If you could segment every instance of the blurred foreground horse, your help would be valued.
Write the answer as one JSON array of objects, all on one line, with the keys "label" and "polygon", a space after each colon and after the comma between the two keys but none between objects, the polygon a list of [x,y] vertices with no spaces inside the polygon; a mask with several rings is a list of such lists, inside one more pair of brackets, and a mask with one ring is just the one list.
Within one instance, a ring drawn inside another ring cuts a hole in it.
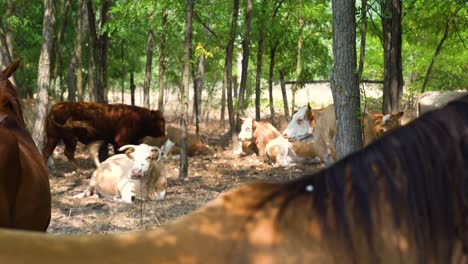
[{"label": "blurred foreground horse", "polygon": [[17,91],[14,85],[7,79],[15,72],[21,60],[19,59],[0,73],[0,227],[45,231],[49,225],[51,214],[51,196],[48,175],[43,159],[25,125],[21,106]]},{"label": "blurred foreground horse", "polygon": [[329,168],[286,184],[263,183],[249,184],[221,196],[195,212],[160,229],[135,233],[104,235],[48,235],[6,230],[0,231],[0,263],[185,263],[467,263],[468,234],[468,96],[441,109],[427,114],[407,125],[384,136],[364,149],[339,161]]}]

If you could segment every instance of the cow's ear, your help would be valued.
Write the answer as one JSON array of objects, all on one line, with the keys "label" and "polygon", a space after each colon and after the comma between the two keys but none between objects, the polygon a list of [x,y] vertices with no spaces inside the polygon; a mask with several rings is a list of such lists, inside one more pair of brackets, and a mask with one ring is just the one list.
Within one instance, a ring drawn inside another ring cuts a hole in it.
[{"label": "cow's ear", "polygon": [[404,111],[402,111],[396,114],[397,119],[399,119],[404,115]]},{"label": "cow's ear", "polygon": [[129,158],[133,159],[133,155],[132,153],[136,150],[132,147],[128,148],[125,152],[125,153]]},{"label": "cow's ear", "polygon": [[253,131],[256,127],[257,123],[253,118],[252,120],[252,129]]},{"label": "cow's ear", "polygon": [[298,112],[298,109],[296,107],[293,111],[292,116]]},{"label": "cow's ear", "polygon": [[244,123],[246,118],[242,117],[239,117],[241,122],[242,125]]}]

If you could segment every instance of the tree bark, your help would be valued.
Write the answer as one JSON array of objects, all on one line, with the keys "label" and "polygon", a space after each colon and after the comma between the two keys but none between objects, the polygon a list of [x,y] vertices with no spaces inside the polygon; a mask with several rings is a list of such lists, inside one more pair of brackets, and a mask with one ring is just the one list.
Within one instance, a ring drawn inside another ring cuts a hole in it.
[{"label": "tree bark", "polygon": [[333,22],[332,26],[333,32],[333,52],[334,62],[331,77],[331,88],[334,102],[336,118],[336,133],[334,141],[338,160],[353,152],[359,150],[362,146],[362,142],[360,116],[360,99],[359,88],[357,84],[356,63],[356,51],[355,42],[356,38],[355,25],[355,0],[333,0],[332,3]]},{"label": "tree bark", "polygon": [[134,74],[132,71],[130,74],[130,93],[131,101],[131,105],[135,105],[135,89],[136,87],[134,83]]},{"label": "tree bark", "polygon": [[180,123],[181,133],[180,142],[181,146],[180,153],[180,172],[179,177],[184,178],[188,178],[188,163],[187,148],[188,144],[187,131],[188,107],[189,88],[190,76],[190,62],[192,50],[192,23],[194,3],[195,0],[186,0],[186,6],[187,6],[185,23],[184,46],[184,52],[183,73],[181,95],[182,109]]},{"label": "tree bark", "polygon": [[[275,118],[274,104],[273,93],[273,81],[275,62],[275,57],[277,46],[280,44],[277,40],[270,48],[270,54],[269,73],[268,86],[269,92],[269,96],[270,114],[271,122],[274,122]],[[288,112],[287,108],[286,110],[285,108],[285,112]]]},{"label": "tree bark", "polygon": [[12,59],[10,55],[6,38],[6,36],[3,24],[2,17],[0,17],[0,69],[4,69],[10,65],[11,65],[12,61]]},{"label": "tree bark", "polygon": [[[280,79],[280,83],[282,95],[284,108],[286,118],[289,120],[289,111],[287,95],[286,87],[284,77],[284,69],[282,69],[279,71]],[[294,111],[294,110],[295,109],[291,110]]]},{"label": "tree bark", "polygon": [[148,32],[147,48],[145,77],[143,88],[143,93],[144,93],[143,98],[144,104],[143,102],[144,107],[148,108],[149,110],[150,106],[150,89],[151,83],[152,65],[154,46],[154,33],[152,29]]},{"label": "tree bark", "polygon": [[403,90],[402,63],[401,52],[402,42],[401,19],[402,4],[400,0],[384,0],[381,7],[382,13],[383,43],[384,49],[384,77],[383,102],[382,113],[387,114],[393,112],[398,112],[400,107],[400,101]]},{"label": "tree bark", "polygon": [[168,22],[167,21],[167,10],[165,7],[162,11],[162,19],[161,21],[162,31],[161,35],[159,51],[160,51],[159,58],[159,74],[158,79],[159,77],[159,82],[158,109],[163,112],[164,112],[164,96],[165,78],[166,62],[165,64],[166,42],[166,34]]},{"label": "tree bark", "polygon": [[76,87],[75,85],[76,81],[75,76],[76,64],[75,57],[71,57],[68,69],[68,96],[67,98],[69,102],[76,102]]},{"label": "tree bark", "polygon": [[226,47],[226,52],[224,70],[224,86],[226,87],[227,99],[229,121],[231,138],[233,145],[232,144],[233,149],[236,149],[238,145],[237,132],[236,122],[234,113],[233,100],[233,77],[232,73],[233,59],[234,43],[236,36],[238,18],[239,10],[239,0],[233,0],[233,8],[231,16],[231,22],[228,43]]},{"label": "tree bark", "polygon": [[195,77],[194,96],[194,112],[195,120],[196,134],[199,134],[199,128],[201,120],[201,110],[202,94],[204,83],[204,72],[205,58],[205,54],[201,54],[198,64],[197,68],[197,72]]},{"label": "tree bark", "polygon": [[237,122],[236,126],[240,126],[240,116],[244,116],[245,105],[245,96],[247,83],[248,71],[249,58],[250,48],[250,31],[252,15],[252,0],[247,0],[246,12],[245,17],[245,22],[244,37],[242,45],[243,52],[242,55],[242,71],[240,83],[239,92],[237,112]]},{"label": "tree bark", "polygon": [[84,100],[83,81],[83,76],[82,72],[83,64],[82,59],[83,53],[82,49],[83,45],[83,12],[84,8],[83,4],[83,0],[77,0],[77,18],[75,26],[75,55],[74,53],[76,64],[76,86],[77,98],[80,103]]},{"label": "tree bark", "polygon": [[[60,23],[57,29],[57,37],[55,43],[53,44],[55,52],[53,67],[54,67],[52,81],[53,79],[53,83],[52,87],[53,91],[59,91],[60,95],[60,100],[63,100],[63,94],[65,90],[63,83],[63,74],[62,51],[61,53],[62,45],[62,40],[64,36],[64,30],[66,26],[67,19],[66,19],[69,7],[69,1],[60,0]],[[57,87],[56,83],[58,77],[59,86]]]},{"label": "tree bark", "polygon": [[[301,54],[303,42],[303,36],[304,21],[300,12],[302,5],[301,1],[299,1],[299,9],[298,28],[298,32],[297,51],[296,68],[295,77],[296,81],[299,81],[301,73]],[[295,103],[295,98],[299,85],[295,83],[292,87],[291,110],[292,113],[294,111]]]},{"label": "tree bark", "polygon": [[367,0],[361,0],[361,34],[360,49],[360,53],[358,71],[358,86],[361,82],[365,58],[366,37],[367,13]]},{"label": "tree bark", "polygon": [[125,95],[125,79],[126,71],[124,63],[125,59],[124,41],[122,41],[120,46],[121,64],[121,101],[122,105],[124,103]]},{"label": "tree bark", "polygon": [[[264,22],[261,22],[259,30],[258,48],[257,55],[256,79],[255,90],[255,106],[256,114],[255,116],[256,120],[260,120],[261,116],[261,108],[260,104],[261,94],[261,89],[262,67],[263,60],[264,26]],[[266,0],[263,0],[261,10],[262,8],[261,15],[261,19],[265,16],[266,10]]]},{"label": "tree bark", "polygon": [[449,18],[446,23],[444,33],[437,47],[431,60],[431,62],[427,70],[421,90],[421,93],[424,93],[434,64],[436,59],[440,52],[442,48],[443,44],[447,38],[450,30],[450,26],[458,12],[460,11],[462,6],[459,6]]},{"label": "tree bark", "polygon": [[42,150],[43,148],[46,116],[47,112],[48,96],[48,91],[50,87],[50,76],[51,58],[54,33],[55,20],[54,11],[54,0],[44,0],[44,14],[43,21],[42,40],[41,52],[38,65],[37,95],[36,100],[34,124],[32,135],[38,149]]}]

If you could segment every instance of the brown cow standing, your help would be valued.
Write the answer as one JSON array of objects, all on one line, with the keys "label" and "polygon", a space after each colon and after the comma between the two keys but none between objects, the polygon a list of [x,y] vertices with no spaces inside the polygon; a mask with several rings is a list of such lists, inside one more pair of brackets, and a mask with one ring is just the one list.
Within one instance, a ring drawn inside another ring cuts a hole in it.
[{"label": "brown cow standing", "polygon": [[0,185],[0,227],[23,229],[39,231],[45,231],[49,224],[51,216],[51,196],[47,169],[42,161],[42,157],[26,127],[24,121],[20,101],[16,89],[8,79],[19,66],[20,58],[0,73]]},{"label": "brown cow standing", "polygon": [[61,138],[65,145],[64,155],[77,167],[77,164],[74,158],[74,153],[76,149],[77,141],[87,144],[101,140],[112,144],[115,150],[122,146],[129,144],[137,144],[140,139],[146,136],[160,137],[165,135],[165,120],[161,111],[157,110],[156,111],[136,106],[132,106],[123,104],[109,104],[90,102],[63,102],[54,105],[48,114],[46,128],[47,131],[46,142],[43,153],[45,161],[49,158]]}]

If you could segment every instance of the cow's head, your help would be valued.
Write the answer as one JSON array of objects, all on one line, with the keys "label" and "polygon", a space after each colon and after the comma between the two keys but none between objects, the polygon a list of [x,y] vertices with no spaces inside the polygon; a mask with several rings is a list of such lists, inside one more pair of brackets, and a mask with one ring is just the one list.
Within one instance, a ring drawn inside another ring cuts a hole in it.
[{"label": "cow's head", "polygon": [[241,126],[241,130],[238,136],[238,139],[241,141],[251,140],[253,137],[254,129],[255,131],[256,121],[252,118],[250,117],[246,118],[242,118],[241,116],[241,121],[242,125]]},{"label": "cow's head", "polygon": [[146,144],[142,144],[138,145],[127,145],[123,146],[118,150],[125,151],[125,154],[133,161],[132,168],[130,174],[131,179],[137,180],[144,176],[149,169],[153,160],[159,161],[162,155],[161,151],[158,147],[154,146],[150,146]]},{"label": "cow's head", "polygon": [[371,118],[374,119],[374,130],[378,138],[386,133],[398,128],[401,126],[401,117],[403,116],[404,112],[394,113],[384,115],[382,114],[374,113],[370,113],[366,111],[365,113]]},{"label": "cow's head", "polygon": [[292,117],[292,119],[288,125],[288,126],[283,132],[283,137],[288,139],[292,141],[300,140],[312,135],[314,128],[315,128],[316,118],[314,111],[311,108],[309,104],[300,108]]},{"label": "cow's head", "polygon": [[403,116],[404,112],[402,111],[403,112],[387,114],[382,117],[382,124],[380,130],[378,131],[382,134],[389,132],[400,127],[401,127],[401,117]]},{"label": "cow's head", "polygon": [[152,136],[155,137],[161,137],[165,136],[166,126],[165,117],[164,119],[163,113],[159,110],[153,111],[155,110],[151,110],[151,119],[152,125],[151,123]]}]

